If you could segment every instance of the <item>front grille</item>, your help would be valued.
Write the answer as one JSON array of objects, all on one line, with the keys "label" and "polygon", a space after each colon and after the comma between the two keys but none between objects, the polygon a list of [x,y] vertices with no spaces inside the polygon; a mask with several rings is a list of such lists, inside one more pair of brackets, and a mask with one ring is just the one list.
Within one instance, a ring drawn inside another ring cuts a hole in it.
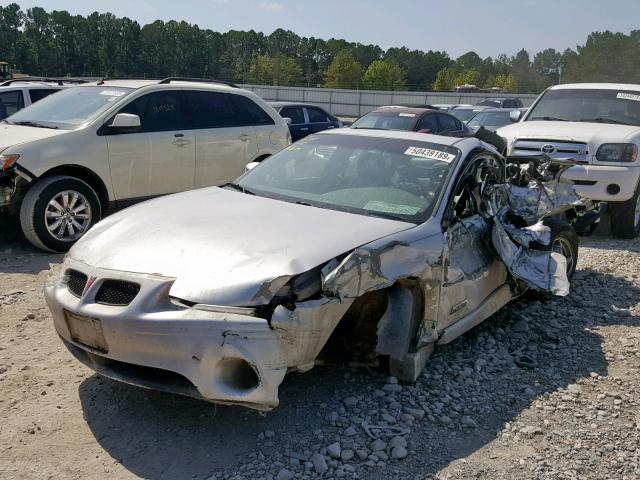
[{"label": "front grille", "polygon": [[139,292],[140,288],[139,284],[131,282],[118,280],[105,280],[100,287],[95,298],[96,303],[114,306],[125,306],[130,304]]},{"label": "front grille", "polygon": [[77,297],[81,297],[84,291],[88,278],[85,274],[76,270],[70,269],[66,271],[67,287],[70,292]]},{"label": "front grille", "polygon": [[578,142],[567,142],[555,140],[537,139],[519,139],[514,142],[511,156],[525,156],[536,155],[544,153],[543,146],[551,145],[556,150],[549,155],[553,158],[571,158],[578,162],[588,162],[588,147],[586,143]]}]

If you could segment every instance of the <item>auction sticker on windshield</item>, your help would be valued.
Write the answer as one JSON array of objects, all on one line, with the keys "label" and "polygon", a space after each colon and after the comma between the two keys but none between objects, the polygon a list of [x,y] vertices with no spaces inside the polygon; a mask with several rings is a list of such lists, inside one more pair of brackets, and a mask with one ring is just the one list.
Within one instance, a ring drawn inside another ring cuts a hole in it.
[{"label": "auction sticker on windshield", "polygon": [[627,93],[618,93],[616,98],[630,100],[636,101],[640,101],[640,95],[631,94]]},{"label": "auction sticker on windshield", "polygon": [[416,147],[409,147],[403,154],[407,155],[443,161],[449,163],[455,159],[456,155],[442,151],[428,148]]},{"label": "auction sticker on windshield", "polygon": [[127,92],[122,91],[112,90],[104,90],[99,93],[101,95],[119,97],[125,94]]}]

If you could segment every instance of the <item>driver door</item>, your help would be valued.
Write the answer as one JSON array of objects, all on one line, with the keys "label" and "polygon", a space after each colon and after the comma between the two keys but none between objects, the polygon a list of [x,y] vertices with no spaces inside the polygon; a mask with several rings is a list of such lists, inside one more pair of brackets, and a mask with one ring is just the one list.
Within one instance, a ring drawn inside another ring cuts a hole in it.
[{"label": "driver door", "polygon": [[438,328],[446,328],[477,309],[490,294],[507,281],[507,269],[491,248],[491,227],[480,214],[480,184],[481,180],[478,176],[478,167],[482,161],[487,161],[486,157],[481,160],[476,160],[459,175],[453,194],[449,200],[446,215],[450,224],[445,232],[445,240],[446,244],[444,256],[442,292],[440,297],[439,320]]}]

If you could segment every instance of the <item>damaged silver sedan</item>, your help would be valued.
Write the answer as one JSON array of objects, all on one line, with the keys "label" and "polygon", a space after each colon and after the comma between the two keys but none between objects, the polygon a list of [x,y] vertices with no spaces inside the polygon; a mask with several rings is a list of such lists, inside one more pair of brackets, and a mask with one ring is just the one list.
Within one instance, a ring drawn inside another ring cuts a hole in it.
[{"label": "damaged silver sedan", "polygon": [[136,385],[192,396],[210,401],[267,410],[278,406],[278,388],[287,372],[309,370],[320,360],[383,364],[404,381],[415,381],[436,344],[448,343],[530,288],[566,296],[578,256],[577,238],[571,226],[560,219],[579,202],[571,185],[559,180],[565,166],[538,158],[512,163],[500,155],[495,147],[476,138],[457,139],[416,133],[345,129],[313,135],[272,156],[232,183],[156,199],[112,215],[95,226],[73,248],[49,280],[44,293],[61,340],[76,358],[102,375]]}]

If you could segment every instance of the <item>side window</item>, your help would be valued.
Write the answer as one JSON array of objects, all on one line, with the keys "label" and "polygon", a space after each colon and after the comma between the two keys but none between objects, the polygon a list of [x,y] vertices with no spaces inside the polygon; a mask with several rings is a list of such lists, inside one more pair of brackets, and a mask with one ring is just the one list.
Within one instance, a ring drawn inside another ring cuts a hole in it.
[{"label": "side window", "polygon": [[437,122],[436,115],[432,113],[424,115],[419,121],[416,127],[416,131],[424,131],[424,133],[436,133],[439,131]]},{"label": "side window", "polygon": [[309,117],[309,123],[324,123],[328,122],[327,116],[324,111],[318,108],[314,107],[306,107],[307,113]]},{"label": "side window", "polygon": [[453,117],[452,116],[440,113],[439,115],[440,130],[443,132],[452,132],[457,131],[462,129],[462,127],[458,120]]},{"label": "side window", "polygon": [[240,126],[263,125],[274,125],[275,123],[273,119],[258,105],[251,99],[243,95],[229,94],[228,96],[235,112],[235,124]]},{"label": "side window", "polygon": [[30,90],[29,91],[29,95],[32,103],[34,103],[58,91],[58,89],[32,89]]},{"label": "side window", "polygon": [[183,95],[185,106],[186,129],[198,129],[217,128],[237,126],[234,109],[230,101],[230,95],[224,93],[197,90],[183,91]]},{"label": "side window", "polygon": [[168,91],[153,92],[138,98],[126,105],[119,113],[128,113],[138,115],[141,121],[141,128],[136,132],[154,132],[174,130],[181,130],[185,128],[183,121],[183,107],[180,92],[176,90],[166,90]]},{"label": "side window", "polygon": [[0,92],[0,119],[3,119],[15,113],[24,107],[24,103],[22,93],[20,90],[15,90],[11,91]]},{"label": "side window", "polygon": [[292,120],[292,124],[304,124],[305,120],[303,111],[302,107],[284,107],[279,111],[280,115],[284,118],[289,118]]}]

